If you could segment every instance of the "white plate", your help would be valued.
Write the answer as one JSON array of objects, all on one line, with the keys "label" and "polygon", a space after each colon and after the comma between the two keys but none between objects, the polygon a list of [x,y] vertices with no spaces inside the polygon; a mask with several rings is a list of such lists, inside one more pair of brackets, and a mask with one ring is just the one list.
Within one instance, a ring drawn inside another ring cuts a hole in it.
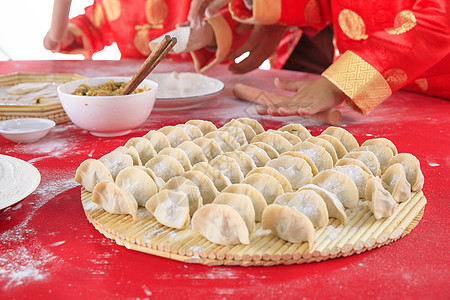
[{"label": "white plate", "polygon": [[158,83],[158,92],[153,110],[172,110],[185,109],[197,106],[206,101],[210,100],[219,94],[224,88],[224,83],[218,79],[196,73],[182,72],[181,73],[174,72],[170,73],[154,73],[149,75],[148,78]]},{"label": "white plate", "polygon": [[41,178],[39,171],[32,165],[22,160],[12,157],[0,154],[0,210],[16,203],[22,200],[32,193],[39,185]]},{"label": "white plate", "polygon": [[20,118],[16,119],[12,119],[3,121],[0,122],[0,134],[7,139],[17,143],[30,143],[38,140],[45,136],[55,125],[55,122],[52,120],[40,118]]}]

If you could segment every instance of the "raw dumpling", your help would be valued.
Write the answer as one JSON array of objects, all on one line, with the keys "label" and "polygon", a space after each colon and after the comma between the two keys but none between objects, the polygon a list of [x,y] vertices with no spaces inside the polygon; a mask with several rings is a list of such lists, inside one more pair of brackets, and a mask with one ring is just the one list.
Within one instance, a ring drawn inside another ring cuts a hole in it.
[{"label": "raw dumpling", "polygon": [[338,160],[338,157],[335,149],[332,144],[328,141],[322,138],[316,137],[311,137],[306,140],[306,141],[317,145],[322,147],[329,153],[332,158],[333,162],[333,166]]},{"label": "raw dumpling", "polygon": [[188,179],[189,179],[196,184],[200,191],[201,196],[203,201],[203,204],[207,204],[212,202],[218,193],[218,191],[211,180],[211,179],[201,172],[196,170],[191,170],[187,172],[186,172],[180,175],[182,176]]},{"label": "raw dumpling", "polygon": [[340,159],[345,155],[348,153],[348,152],[345,147],[341,142],[340,140],[333,136],[325,134],[322,134],[318,136],[317,137],[325,140],[331,143],[334,148],[337,155],[338,159]]},{"label": "raw dumpling", "polygon": [[113,182],[114,180],[108,168],[99,161],[94,159],[87,159],[80,164],[76,171],[75,179],[74,180],[83,186],[87,191],[92,192],[94,188],[99,182],[104,181]]},{"label": "raw dumpling", "polygon": [[388,167],[396,163],[401,163],[404,167],[406,177],[411,186],[412,191],[418,191],[422,189],[424,182],[424,177],[420,167],[420,163],[418,159],[413,155],[409,153],[400,153],[393,157],[389,162]]},{"label": "raw dumpling", "polygon": [[282,131],[270,129],[266,132],[268,132],[280,135],[286,139],[292,144],[290,145],[294,145],[302,141],[298,136],[291,133],[287,131]]},{"label": "raw dumpling", "polygon": [[369,206],[376,219],[380,219],[385,217],[389,217],[393,215],[395,207],[397,206],[397,202],[393,198],[391,194],[382,186],[381,178],[377,177],[372,177],[369,181],[366,188],[366,200],[370,201]]},{"label": "raw dumpling", "polygon": [[274,204],[285,205],[290,207],[294,207],[300,212],[306,215],[310,220],[315,228],[322,227],[328,224],[329,219],[328,214],[327,207],[323,199],[319,194],[312,190],[301,190],[301,191],[290,193],[286,193],[278,197],[274,202]]},{"label": "raw dumpling", "polygon": [[361,199],[365,198],[365,195],[366,185],[372,176],[370,175],[358,166],[354,165],[346,165],[344,166],[337,166],[333,169],[335,170],[346,175],[352,179],[356,186],[358,190],[359,198]]},{"label": "raw dumpling", "polygon": [[134,199],[133,195],[119,188],[115,183],[106,181],[102,181],[97,184],[94,189],[92,193],[92,201],[101,207],[106,211],[110,213],[117,214],[131,214],[134,220],[136,217],[138,205],[137,201]]},{"label": "raw dumpling", "polygon": [[284,131],[288,132],[297,136],[303,141],[312,136],[311,134],[303,125],[299,124],[288,124],[290,125],[286,125],[278,129],[278,131]]},{"label": "raw dumpling", "polygon": [[131,147],[119,146],[113,151],[119,151],[123,153],[127,154],[131,156],[133,161],[133,165],[137,166],[141,166],[142,164],[138,153],[136,149],[132,146]]},{"label": "raw dumpling", "polygon": [[202,150],[198,145],[191,141],[186,141],[181,144],[177,146],[177,148],[182,149],[186,154],[187,155],[192,166],[200,162],[207,162],[208,160]]},{"label": "raw dumpling", "polygon": [[386,169],[391,158],[394,156],[393,152],[390,148],[386,146],[370,145],[365,145],[367,146],[363,146],[356,148],[353,149],[352,152],[359,151],[368,151],[374,153],[378,160],[380,164],[381,174],[383,174]]},{"label": "raw dumpling", "polygon": [[238,118],[236,120],[242,123],[250,126],[254,130],[256,134],[260,134],[260,133],[264,132],[264,129],[262,125],[257,121],[253,119],[247,118]]},{"label": "raw dumpling", "polygon": [[232,135],[225,131],[215,131],[209,133],[204,136],[206,138],[210,138],[216,141],[220,147],[223,152],[228,152],[233,151],[239,147],[240,145]]},{"label": "raw dumpling", "polygon": [[198,127],[204,135],[205,135],[210,132],[217,130],[217,128],[212,122],[203,120],[190,120],[185,123],[185,124],[189,125],[193,125]]},{"label": "raw dumpling", "polygon": [[193,141],[194,143],[200,147],[208,161],[212,160],[214,158],[224,152],[221,149],[219,144],[213,139],[202,137],[203,138],[198,138]]},{"label": "raw dumpling", "polygon": [[265,174],[269,175],[273,177],[280,183],[282,187],[284,192],[291,192],[293,191],[292,186],[288,179],[282,174],[277,170],[272,167],[266,166],[264,167],[256,168],[251,171],[246,175],[249,176],[253,174]]},{"label": "raw dumpling", "polygon": [[349,152],[354,148],[358,147],[359,145],[357,141],[353,135],[349,132],[343,128],[339,127],[330,126],[321,133],[321,134],[325,134],[333,136],[337,138],[345,147],[347,151],[348,152]]},{"label": "raw dumpling", "polygon": [[207,204],[196,211],[192,218],[192,228],[197,231],[211,242],[223,245],[248,244],[250,243],[249,238],[249,231],[244,221],[240,215],[235,209],[228,205],[220,204]]},{"label": "raw dumpling", "polygon": [[222,128],[224,128],[230,126],[238,127],[242,129],[245,135],[248,144],[256,135],[256,134],[254,130],[251,126],[234,119],[229,122],[225,124]]},{"label": "raw dumpling", "polygon": [[205,162],[202,162],[197,164],[191,169],[199,171],[209,177],[214,184],[218,191],[221,191],[228,186],[232,184],[229,178],[224,175],[217,169]]},{"label": "raw dumpling", "polygon": [[238,148],[237,151],[241,151],[245,153],[253,160],[256,167],[261,167],[265,165],[270,159],[266,152],[257,146],[253,144],[247,144]]},{"label": "raw dumpling", "polygon": [[164,189],[149,199],[146,205],[146,209],[156,218],[158,222],[168,227],[179,229],[184,229],[188,227],[190,218],[189,211],[189,204],[188,197],[185,193]]},{"label": "raw dumpling", "polygon": [[145,138],[149,140],[156,152],[158,152],[165,148],[169,147],[171,146],[169,141],[164,133],[158,131],[152,130],[150,130],[147,134],[143,136]]},{"label": "raw dumpling", "polygon": [[361,146],[368,146],[373,145],[382,146],[386,146],[390,148],[393,152],[393,154],[394,156],[398,154],[397,148],[393,142],[386,138],[372,138],[374,139],[369,139],[364,142],[363,142]]},{"label": "raw dumpling", "polygon": [[411,197],[411,184],[407,181],[405,172],[403,164],[398,163],[394,163],[396,164],[391,165],[382,176],[383,185],[387,187],[388,190],[397,202],[403,202],[409,200]]},{"label": "raw dumpling", "polygon": [[249,197],[253,205],[255,212],[255,221],[261,221],[262,214],[267,205],[266,201],[261,193],[257,189],[252,186],[248,184],[244,184],[233,184],[225,188],[222,192],[246,195]]},{"label": "raw dumpling", "polygon": [[199,127],[196,126],[191,124],[179,124],[175,126],[183,129],[187,134],[190,138],[192,140],[203,136],[203,134]]},{"label": "raw dumpling", "polygon": [[138,168],[142,170],[148,174],[154,181],[159,191],[161,188],[165,183],[165,181],[161,178],[156,175],[152,170],[144,166],[135,166],[133,167]]},{"label": "raw dumpling", "polygon": [[356,208],[359,198],[358,190],[355,184],[351,178],[346,175],[334,170],[326,170],[321,172],[312,179],[311,183],[319,186],[327,190],[335,195],[343,205],[347,208]]},{"label": "raw dumpling", "polygon": [[148,160],[156,156],[158,154],[157,153],[150,141],[145,138],[141,137],[136,137],[130,139],[126,142],[125,147],[134,147],[136,150],[140,158],[142,165],[145,165]]},{"label": "raw dumpling", "polygon": [[356,151],[354,152],[350,152],[343,157],[346,158],[351,158],[359,160],[363,162],[371,172],[373,176],[380,176],[381,174],[381,168],[378,159],[374,153],[369,151]]},{"label": "raw dumpling", "polygon": [[310,183],[311,179],[313,178],[313,174],[310,165],[302,158],[286,155],[281,155],[280,157],[272,160],[267,163],[265,167],[271,167],[275,169],[279,172],[288,180],[292,187],[294,191],[298,190],[300,187]]},{"label": "raw dumpling", "polygon": [[307,190],[312,190],[321,196],[325,203],[327,207],[328,214],[330,218],[335,218],[341,221],[342,224],[345,225],[347,224],[347,216],[345,212],[345,209],[343,205],[335,195],[324,189],[318,186],[313,184],[308,185],[304,186],[298,191]]},{"label": "raw dumpling", "polygon": [[185,141],[190,141],[191,139],[187,133],[186,132],[186,131],[179,127],[173,126],[164,126],[157,131],[165,134],[171,146],[172,147],[176,147],[180,144]]},{"label": "raw dumpling", "polygon": [[353,158],[348,158],[348,157],[346,158],[342,158],[337,162],[335,166],[355,165],[359,167],[371,176],[373,176],[372,173],[365,164],[361,161]]},{"label": "raw dumpling", "polygon": [[110,172],[113,178],[115,179],[118,173],[125,168],[133,166],[133,160],[131,156],[122,152],[118,150],[115,150],[101,157],[99,160]]},{"label": "raw dumpling", "polygon": [[186,178],[181,176],[177,176],[169,180],[161,189],[162,190],[167,189],[175,191],[184,193],[187,195],[189,204],[189,213],[191,217],[196,210],[202,206],[202,200],[199,188],[195,183],[190,180]]},{"label": "raw dumpling", "polygon": [[283,187],[282,186],[277,179],[270,175],[260,173],[258,174],[253,174],[246,177],[242,182],[244,184],[249,184],[255,188],[263,195],[265,199],[267,204],[271,204],[278,196],[284,193]]},{"label": "raw dumpling", "polygon": [[272,147],[280,154],[284,152],[289,151],[292,146],[292,144],[285,138],[278,134],[277,134],[270,132],[266,132],[259,134],[252,139],[251,143],[253,144],[257,142],[261,142],[266,144]]},{"label": "raw dumpling", "polygon": [[280,155],[281,156],[288,155],[293,157],[297,157],[303,159],[307,162],[311,169],[313,176],[317,175],[319,172],[317,168],[311,158],[305,154],[301,152],[297,151],[287,151]]},{"label": "raw dumpling", "polygon": [[166,182],[171,178],[180,175],[185,172],[183,167],[180,162],[179,162],[174,158],[170,156],[166,155],[162,155],[158,154],[157,156],[149,160],[145,166],[153,171],[157,176],[161,178]]},{"label": "raw dumpling", "polygon": [[235,159],[239,166],[245,178],[248,172],[257,167],[251,157],[244,152],[242,151],[236,150],[232,152],[227,152],[222,155],[230,157],[234,159]]},{"label": "raw dumpling", "polygon": [[279,157],[279,153],[271,146],[265,143],[261,142],[252,142],[251,144],[256,146],[260,148],[265,151],[267,155],[268,155],[270,159],[273,159]]},{"label": "raw dumpling", "polygon": [[210,161],[210,165],[213,167],[217,169],[224,175],[230,179],[231,183],[240,183],[244,178],[243,174],[237,162],[234,158],[227,156],[223,154],[216,157],[212,160]]},{"label": "raw dumpling", "polygon": [[255,227],[255,211],[252,203],[250,198],[246,195],[242,194],[237,194],[220,192],[211,204],[223,204],[228,205],[235,209],[240,215],[244,221],[247,227],[249,232],[253,231]]},{"label": "raw dumpling", "polygon": [[309,243],[309,249],[313,248],[315,237],[315,230],[311,221],[303,213],[299,212],[296,208],[292,208],[287,206],[283,206],[276,204],[270,204],[264,211],[262,218],[262,228],[271,230],[274,234],[287,241],[293,243],[299,243],[305,241]]},{"label": "raw dumpling", "polygon": [[239,146],[243,145],[248,143],[247,140],[244,130],[242,128],[235,126],[227,125],[229,126],[224,126],[218,129],[217,131],[224,131],[230,134],[239,144]]},{"label": "raw dumpling", "polygon": [[139,206],[145,206],[146,202],[154,195],[158,192],[158,188],[155,182],[150,175],[139,167],[135,166],[126,168],[119,172],[115,182],[119,188],[133,195]]},{"label": "raw dumpling", "polygon": [[161,150],[158,154],[161,155],[165,155],[170,156],[174,158],[179,162],[180,162],[184,169],[184,171],[189,171],[192,167],[189,158],[185,152],[182,149],[169,147],[171,148],[166,148]]},{"label": "raw dumpling", "polygon": [[312,161],[313,161],[319,172],[327,169],[331,169],[333,166],[333,160],[330,154],[322,147],[317,145],[310,142],[304,141],[293,146],[291,151],[298,151],[310,157]]}]

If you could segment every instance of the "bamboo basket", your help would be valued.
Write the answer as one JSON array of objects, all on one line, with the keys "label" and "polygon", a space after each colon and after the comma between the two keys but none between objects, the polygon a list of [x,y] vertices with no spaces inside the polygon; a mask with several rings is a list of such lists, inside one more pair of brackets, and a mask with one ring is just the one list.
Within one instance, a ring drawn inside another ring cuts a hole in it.
[{"label": "bamboo basket", "polygon": [[[25,105],[2,105],[0,100],[0,121],[5,120],[19,118],[45,118],[53,120],[56,123],[61,123],[70,121],[69,117],[66,114],[60,102],[49,103],[45,104]],[[20,83],[37,82],[52,82],[61,83],[86,78],[75,74],[53,73],[15,73],[7,75],[0,76],[0,88],[9,86]]]},{"label": "bamboo basket", "polygon": [[250,235],[250,244],[225,246],[212,243],[189,227],[183,230],[172,229],[161,224],[144,208],[140,207],[135,221],[130,215],[121,215],[108,213],[91,201],[91,193],[81,188],[81,201],[88,220],[92,223],[97,230],[108,238],[115,240],[117,244],[130,249],[188,263],[196,263],[211,266],[221,265],[232,266],[264,266],[297,264],[315,262],[362,253],[390,243],[408,234],[421,220],[427,200],[421,191],[414,193],[408,201],[399,204],[391,217],[376,220],[366,204],[362,200],[357,208],[346,211],[348,218],[348,224],[344,226],[336,219],[330,218],[328,225],[316,230],[315,244],[310,250],[307,243],[295,244],[282,240],[267,230],[262,230],[259,221],[254,231]]}]

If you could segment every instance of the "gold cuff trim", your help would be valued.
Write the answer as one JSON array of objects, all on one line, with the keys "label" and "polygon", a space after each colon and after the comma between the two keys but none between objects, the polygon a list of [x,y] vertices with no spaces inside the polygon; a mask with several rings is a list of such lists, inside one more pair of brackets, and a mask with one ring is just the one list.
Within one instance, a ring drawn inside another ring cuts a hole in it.
[{"label": "gold cuff trim", "polygon": [[80,36],[82,40],[82,48],[72,50],[64,53],[69,54],[82,54],[87,59],[91,59],[92,55],[88,50],[88,49],[92,49],[92,45],[87,37],[81,29],[76,25],[72,23],[68,23],[68,30],[74,34],[76,36]]},{"label": "gold cuff trim", "polygon": [[364,114],[368,113],[371,111],[392,94],[390,87],[380,72],[353,52],[351,51],[346,51],[326,70],[321,75],[330,81],[351,99],[347,102],[352,108]]},{"label": "gold cuff trim", "polygon": [[281,0],[253,0],[253,4],[252,17],[244,19],[239,18],[233,10],[230,1],[229,6],[229,10],[233,18],[238,21],[242,23],[254,24],[269,25],[277,23],[281,17]]}]

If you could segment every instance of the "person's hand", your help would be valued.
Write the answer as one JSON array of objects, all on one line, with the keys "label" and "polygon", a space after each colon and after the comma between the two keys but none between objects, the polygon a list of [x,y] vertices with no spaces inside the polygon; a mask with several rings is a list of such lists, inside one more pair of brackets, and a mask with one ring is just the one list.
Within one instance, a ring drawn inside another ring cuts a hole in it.
[{"label": "person's hand", "polygon": [[202,21],[205,17],[209,18],[222,8],[224,6],[233,0],[192,0],[190,5],[190,9],[188,15],[188,20],[191,24],[191,26],[196,27],[198,22]]},{"label": "person's hand", "polygon": [[231,61],[248,51],[250,52],[249,56],[240,62],[238,63],[231,63],[228,69],[234,73],[245,73],[257,68],[271,55],[274,53],[286,30],[286,26],[276,25],[257,25],[239,24],[235,30],[236,34],[244,35],[248,33],[249,30],[252,30],[246,41],[242,44],[240,48],[230,53],[227,60]]},{"label": "person's hand", "polygon": [[313,115],[320,112],[325,111],[343,102],[346,96],[346,95],[335,86],[331,82],[324,78],[313,81],[283,81],[277,78],[276,78],[274,82],[277,87],[289,91],[296,91],[295,95],[275,104],[272,104],[266,107],[262,107],[258,109],[258,113],[263,114],[269,114],[275,116],[304,115]]},{"label": "person's hand", "polygon": [[75,41],[73,33],[67,30],[66,31],[61,40],[59,40],[52,38],[52,36],[51,31],[47,32],[46,36],[44,38],[43,44],[45,49],[49,50],[53,52],[58,52],[63,48],[70,45]]}]

